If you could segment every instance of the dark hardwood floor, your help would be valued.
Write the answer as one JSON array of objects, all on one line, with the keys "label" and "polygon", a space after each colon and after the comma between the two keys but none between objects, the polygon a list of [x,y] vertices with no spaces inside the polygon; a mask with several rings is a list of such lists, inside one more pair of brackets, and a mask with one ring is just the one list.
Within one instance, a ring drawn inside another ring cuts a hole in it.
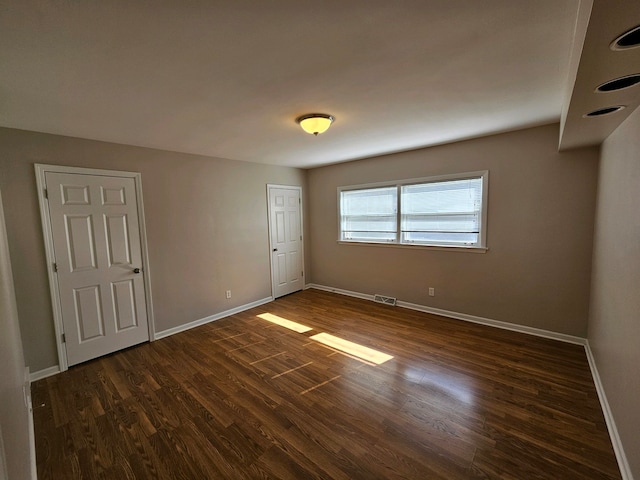
[{"label": "dark hardwood floor", "polygon": [[[220,478],[345,479],[616,479],[620,476],[583,347],[313,290],[308,290],[206,325],[77,366],[32,385],[39,479],[216,479]],[[394,356],[379,366],[336,352],[309,338],[322,331]],[[314,330],[300,334],[257,317],[266,312],[306,325]]]}]

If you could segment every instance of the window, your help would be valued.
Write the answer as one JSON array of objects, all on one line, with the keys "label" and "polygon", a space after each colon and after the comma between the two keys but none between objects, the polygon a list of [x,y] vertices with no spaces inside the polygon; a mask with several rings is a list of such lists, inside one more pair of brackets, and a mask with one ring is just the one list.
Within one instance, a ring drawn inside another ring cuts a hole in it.
[{"label": "window", "polygon": [[409,180],[389,184],[366,186],[343,187],[339,189],[340,219],[340,240],[346,242],[357,242],[477,248],[485,248],[486,207],[488,171]]},{"label": "window", "polygon": [[341,232],[343,240],[379,242],[395,242],[397,235],[397,187],[376,188],[346,191],[341,193]]}]

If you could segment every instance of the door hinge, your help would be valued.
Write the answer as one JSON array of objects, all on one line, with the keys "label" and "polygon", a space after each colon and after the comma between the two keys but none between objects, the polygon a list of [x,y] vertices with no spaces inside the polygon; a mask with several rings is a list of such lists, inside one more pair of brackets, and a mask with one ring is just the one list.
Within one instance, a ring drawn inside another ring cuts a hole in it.
[{"label": "door hinge", "polygon": [[65,333],[62,333],[61,337],[62,343],[66,343],[66,338]]},{"label": "door hinge", "polygon": [[58,268],[57,263],[54,262],[53,264],[53,268],[54,272],[58,272]]},{"label": "door hinge", "polygon": [[44,195],[45,199],[48,199],[48,190],[46,187],[44,190]]},{"label": "door hinge", "polygon": [[302,270],[301,275],[302,276],[304,276],[304,272]]}]

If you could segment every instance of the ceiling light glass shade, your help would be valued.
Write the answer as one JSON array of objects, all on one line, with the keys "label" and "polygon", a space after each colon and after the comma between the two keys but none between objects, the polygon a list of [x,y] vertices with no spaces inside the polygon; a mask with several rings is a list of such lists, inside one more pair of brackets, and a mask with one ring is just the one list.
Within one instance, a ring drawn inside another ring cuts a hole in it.
[{"label": "ceiling light glass shade", "polygon": [[317,135],[326,131],[334,120],[334,118],[332,115],[315,113],[301,116],[296,120],[304,131],[310,134]]}]

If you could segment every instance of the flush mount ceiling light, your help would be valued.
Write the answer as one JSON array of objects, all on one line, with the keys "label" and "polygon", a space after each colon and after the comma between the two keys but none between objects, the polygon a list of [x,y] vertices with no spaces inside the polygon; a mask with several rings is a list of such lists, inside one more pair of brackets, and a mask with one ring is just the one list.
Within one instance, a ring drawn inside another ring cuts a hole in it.
[{"label": "flush mount ceiling light", "polygon": [[606,115],[617,112],[625,108],[625,106],[621,105],[615,105],[617,106],[612,106],[599,109],[592,111],[583,115],[583,117],[587,118],[588,117],[596,117]]},{"label": "flush mount ceiling light", "polygon": [[618,37],[611,43],[610,48],[613,50],[624,50],[633,48],[640,47],[640,25],[639,25],[624,33]]},{"label": "flush mount ceiling light", "polygon": [[617,78],[606,82],[600,85],[596,88],[596,92],[608,92],[615,91],[631,87],[639,83],[640,83],[640,74],[636,73],[636,74],[629,75]]},{"label": "flush mount ceiling light", "polygon": [[324,132],[328,129],[335,118],[332,115],[317,113],[303,115],[297,118],[296,121],[305,132],[316,136]]}]

